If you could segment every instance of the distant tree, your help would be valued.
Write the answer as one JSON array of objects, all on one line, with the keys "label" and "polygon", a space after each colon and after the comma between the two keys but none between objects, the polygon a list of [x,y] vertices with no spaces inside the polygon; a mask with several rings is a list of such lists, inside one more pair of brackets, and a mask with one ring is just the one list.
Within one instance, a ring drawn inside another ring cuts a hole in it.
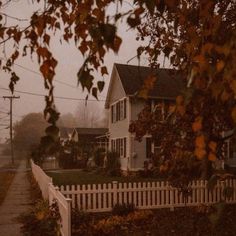
[{"label": "distant tree", "polygon": [[108,125],[108,117],[107,112],[104,107],[104,104],[100,102],[99,103],[95,101],[89,101],[85,103],[79,103],[76,110],[75,115],[78,127],[107,127]]},{"label": "distant tree", "polygon": [[19,122],[15,123],[14,128],[14,138],[13,140],[15,148],[19,150],[31,150],[29,149],[33,146],[39,145],[41,137],[45,134],[45,129],[48,125],[44,118],[42,113],[30,113],[25,116]]},{"label": "distant tree", "polygon": [[60,127],[64,127],[73,128],[77,126],[78,122],[75,116],[71,113],[65,113],[67,114],[62,114],[59,119],[57,123],[58,126]]}]

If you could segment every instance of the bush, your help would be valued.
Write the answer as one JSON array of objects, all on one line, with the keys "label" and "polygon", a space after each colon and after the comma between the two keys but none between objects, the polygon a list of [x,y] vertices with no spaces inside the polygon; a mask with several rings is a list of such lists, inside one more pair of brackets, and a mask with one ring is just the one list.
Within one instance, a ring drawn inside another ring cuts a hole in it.
[{"label": "bush", "polygon": [[129,203],[125,204],[125,203],[121,204],[117,204],[113,207],[112,212],[113,215],[124,216],[128,215],[130,213],[135,211],[136,209],[134,205],[135,204]]},{"label": "bush", "polygon": [[58,206],[56,202],[54,202],[50,207],[47,201],[43,200],[39,200],[30,210],[29,212],[23,214],[18,218],[19,222],[23,224],[21,228],[22,233],[27,236],[32,236],[30,235],[39,236],[54,236],[59,235],[60,226],[59,222],[61,218],[59,212]]},{"label": "bush", "polygon": [[73,208],[72,211],[72,219],[71,217],[72,223],[72,230],[77,228],[80,227],[84,227],[82,226],[86,227],[88,226],[91,220],[91,214],[88,213],[78,209],[79,208]]},{"label": "bush", "polygon": [[96,150],[94,154],[94,161],[96,165],[96,166],[101,167],[104,165],[105,151],[105,149],[104,148],[100,148]]},{"label": "bush", "polygon": [[106,167],[106,171],[109,176],[120,176],[121,172],[120,171],[120,159],[117,153],[115,152],[108,152],[107,155]]}]

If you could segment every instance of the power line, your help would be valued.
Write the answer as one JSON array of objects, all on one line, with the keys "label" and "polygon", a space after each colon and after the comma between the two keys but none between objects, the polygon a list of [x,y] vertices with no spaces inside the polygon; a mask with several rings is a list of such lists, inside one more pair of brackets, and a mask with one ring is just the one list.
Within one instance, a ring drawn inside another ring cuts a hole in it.
[{"label": "power line", "polygon": [[[14,62],[13,64],[27,71],[35,74],[41,77],[43,77],[41,76],[43,75],[38,72],[27,67],[21,65]],[[52,80],[60,84],[67,86],[71,88],[78,89],[78,87],[67,83],[56,79],[54,79]],[[4,58],[0,58],[2,59],[6,61],[6,59]],[[99,95],[102,97],[105,97],[101,95]]]},{"label": "power line", "polygon": [[[13,90],[18,93],[30,95],[35,96],[44,97],[47,95],[37,93],[27,92],[25,91]],[[54,98],[67,100],[80,101],[86,101],[86,99],[76,98],[67,97],[59,96],[54,96]],[[98,100],[92,99],[94,100],[90,99],[87,99],[87,101],[92,101],[103,102],[106,100],[102,99],[104,100],[100,99]],[[6,88],[0,87],[1,91],[2,90],[10,91],[11,90]]]},{"label": "power line", "polygon": [[[27,71],[35,74],[41,77],[42,77],[42,73],[41,75],[40,73],[36,71],[26,67],[14,62],[13,65],[15,65]],[[54,80],[55,82],[65,85],[69,87],[77,89],[77,87],[62,81],[55,79]],[[6,61],[8,61],[4,58],[0,58],[2,59]]]}]

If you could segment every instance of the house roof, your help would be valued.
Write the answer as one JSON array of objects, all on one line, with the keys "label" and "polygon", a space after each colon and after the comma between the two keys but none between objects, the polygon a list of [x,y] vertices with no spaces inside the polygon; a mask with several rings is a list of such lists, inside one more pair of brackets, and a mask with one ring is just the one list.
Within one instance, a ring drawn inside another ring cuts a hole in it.
[{"label": "house roof", "polygon": [[75,128],[76,132],[80,135],[102,135],[108,132],[108,128]]},{"label": "house roof", "polygon": [[120,64],[115,64],[117,70],[123,86],[125,91],[127,95],[133,95],[141,89],[143,82],[150,74],[154,74],[157,78],[157,79],[152,90],[149,91],[149,97],[168,98],[175,98],[181,91],[185,85],[183,78],[179,72],[173,69],[169,69],[161,68],[157,69],[154,71],[149,67],[139,66]]},{"label": "house roof", "polygon": [[[179,71],[172,69],[160,68],[153,71],[150,67],[130,65],[124,64],[119,64],[115,63],[114,66],[116,69],[120,79],[125,92],[127,96],[131,96],[137,94],[142,87],[143,86],[143,82],[148,76],[152,74],[156,76],[157,78],[152,89],[149,92],[148,96],[153,98],[170,99],[175,99],[185,87],[185,81],[183,77]],[[106,103],[106,107],[108,107],[108,100],[110,95],[108,94]],[[108,93],[112,92],[108,90]],[[111,81],[110,83],[112,83],[112,79]]]}]

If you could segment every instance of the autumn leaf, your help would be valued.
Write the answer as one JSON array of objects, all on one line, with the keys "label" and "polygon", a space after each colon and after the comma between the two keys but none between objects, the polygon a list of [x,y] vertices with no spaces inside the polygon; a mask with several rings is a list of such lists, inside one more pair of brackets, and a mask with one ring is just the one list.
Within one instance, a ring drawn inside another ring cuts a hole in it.
[{"label": "autumn leaf", "polygon": [[205,136],[204,135],[200,135],[196,137],[195,142],[195,146],[198,148],[204,149],[206,146],[205,140]]},{"label": "autumn leaf", "polygon": [[182,105],[184,101],[184,97],[181,95],[180,95],[176,97],[176,104],[178,105]]},{"label": "autumn leaf", "polygon": [[217,72],[221,72],[223,69],[225,65],[224,61],[221,60],[217,62],[216,66]]},{"label": "autumn leaf", "polygon": [[196,148],[194,153],[197,159],[199,160],[203,160],[204,157],[205,159],[206,154],[206,150],[201,148]]},{"label": "autumn leaf", "polygon": [[217,154],[210,152],[208,156],[208,160],[212,161],[212,162],[216,161],[216,155]]},{"label": "autumn leaf", "polygon": [[186,110],[184,105],[177,105],[176,107],[176,111],[182,116],[185,114]]},{"label": "autumn leaf", "polygon": [[217,146],[216,142],[212,141],[210,141],[208,145],[210,149],[212,152],[216,152],[216,148]]},{"label": "autumn leaf", "polygon": [[98,80],[97,85],[99,92],[103,92],[102,91],[105,85],[105,82],[103,81],[99,81]]},{"label": "autumn leaf", "polygon": [[102,66],[104,67],[101,67],[101,74],[103,75],[107,74],[108,75],[107,67],[106,66]]},{"label": "autumn leaf", "polygon": [[97,99],[98,99],[97,94],[97,89],[98,88],[94,87],[92,89],[92,95]]},{"label": "autumn leaf", "polygon": [[200,116],[198,116],[195,120],[193,124],[192,125],[192,130],[195,132],[197,132],[201,130],[202,128],[202,117]]}]

